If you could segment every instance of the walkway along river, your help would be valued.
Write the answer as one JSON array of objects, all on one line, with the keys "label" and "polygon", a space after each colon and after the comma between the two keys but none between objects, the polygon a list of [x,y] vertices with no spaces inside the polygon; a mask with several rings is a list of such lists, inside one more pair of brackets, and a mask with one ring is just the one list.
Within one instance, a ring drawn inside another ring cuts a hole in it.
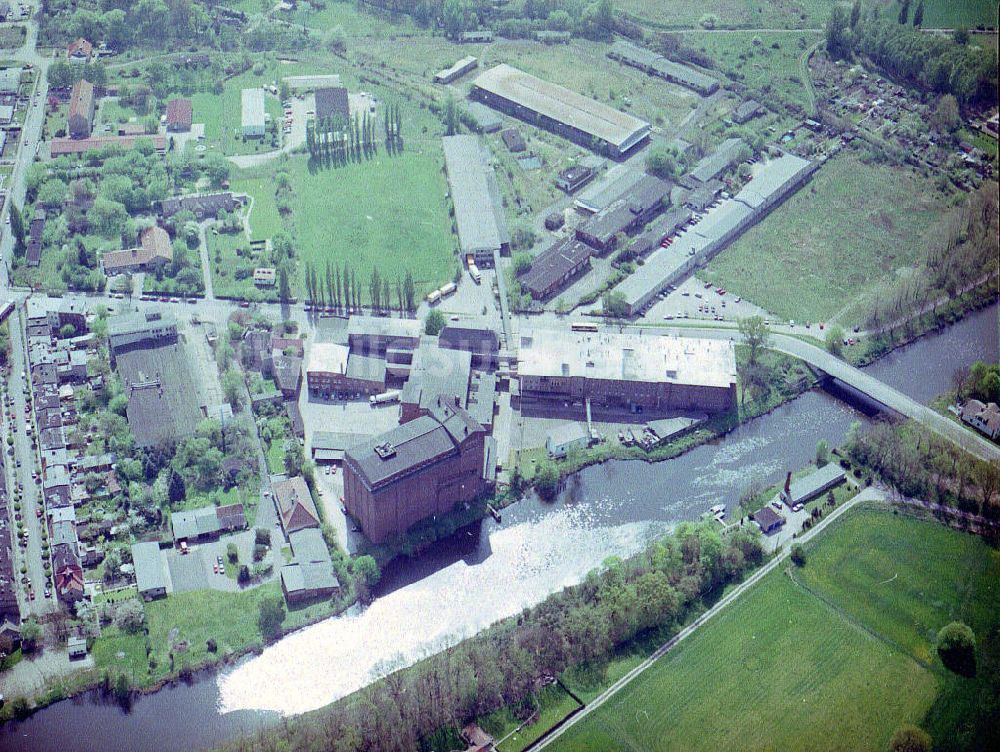
[{"label": "walkway along river", "polygon": [[[320,707],[392,671],[446,647],[580,579],[609,555],[627,555],[641,549],[648,539],[682,520],[695,518],[713,504],[723,502],[731,507],[752,476],[769,483],[812,459],[818,439],[840,444],[852,422],[865,417],[822,391],[814,390],[732,432],[718,443],[702,446],[662,464],[621,460],[587,468],[569,480],[559,499],[550,505],[530,498],[505,509],[501,525],[488,519],[445,540],[415,559],[399,561],[387,569],[377,600],[364,611],[327,620],[284,638],[257,656],[188,685],[179,684],[138,700],[129,713],[88,696],[58,703],[0,731],[0,748],[26,752],[86,750],[188,750],[209,746],[278,718]],[[972,315],[942,333],[929,336],[870,365],[870,373],[923,402],[950,388],[953,369],[978,359],[998,360],[996,305]]]}]

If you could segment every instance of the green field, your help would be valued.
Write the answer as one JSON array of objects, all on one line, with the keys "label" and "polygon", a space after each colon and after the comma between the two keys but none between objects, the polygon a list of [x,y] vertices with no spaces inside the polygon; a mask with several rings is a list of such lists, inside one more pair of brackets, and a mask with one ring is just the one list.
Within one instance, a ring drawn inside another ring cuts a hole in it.
[{"label": "green field", "polygon": [[[997,0],[924,0],[923,28],[974,28],[981,25],[987,27],[997,27]],[[891,5],[892,18],[898,16],[899,4],[894,1]],[[917,2],[911,3],[910,18],[911,22]]]},{"label": "green field", "polygon": [[805,51],[823,37],[814,31],[799,34],[747,31],[720,34],[714,33],[693,32],[684,34],[683,39],[690,46],[703,51],[714,59],[719,70],[745,85],[760,96],[776,96],[807,108],[811,101],[808,94],[805,79],[806,73],[802,60]]},{"label": "green field", "polygon": [[818,28],[823,26],[835,0],[705,0],[701,2],[694,0],[618,0],[616,7],[642,21],[643,25],[661,29],[696,28],[704,16],[711,15],[717,18],[716,28]]},{"label": "green field", "polygon": [[786,320],[823,321],[839,314],[842,325],[858,323],[863,319],[863,305],[896,277],[907,274],[935,240],[932,230],[947,212],[947,199],[935,191],[931,182],[906,169],[864,164],[852,156],[838,156],[823,166],[805,186],[713,260],[699,276],[748,299]]},{"label": "green field", "polygon": [[944,671],[936,660],[927,662],[927,635],[960,616],[981,634],[995,628],[1000,597],[1000,557],[980,541],[934,524],[869,508],[851,513],[810,547],[808,565],[796,574],[809,589],[777,571],[560,739],[555,749],[575,750],[748,749],[884,749],[894,729],[903,722],[924,723],[935,731],[936,717],[946,722],[963,703],[976,702],[976,681],[961,679]]},{"label": "green field", "polygon": [[[258,87],[273,80],[266,72],[258,77],[250,71],[227,81],[222,96],[209,92],[199,92],[191,96],[193,122],[205,124],[205,148],[217,148],[227,155],[248,154],[270,151],[275,148],[270,129],[264,138],[244,139],[238,133],[241,124],[242,104],[242,89]],[[277,97],[267,94],[265,98],[265,109],[275,124],[281,120],[281,106]]]},{"label": "green field", "polygon": [[[297,258],[299,293],[304,293],[304,274],[307,263],[323,273],[328,261],[342,270],[345,260],[352,267],[367,300],[367,284],[376,263],[381,274],[393,283],[410,271],[420,293],[437,287],[450,279],[456,266],[455,240],[451,232],[439,140],[435,138],[412,144],[399,156],[388,156],[383,149],[376,158],[335,168],[312,169],[306,157],[293,157],[279,169],[287,169],[295,195],[292,228]],[[273,205],[273,181],[263,177],[241,183],[256,201],[250,221],[254,233],[273,229],[273,216],[269,208],[264,214],[264,230],[258,223],[256,205]]]},{"label": "green field", "polygon": [[282,221],[275,202],[274,181],[266,178],[239,178],[232,181],[231,186],[235,192],[248,194],[254,197],[253,205],[249,214],[249,225],[252,239],[269,239],[282,229]]}]

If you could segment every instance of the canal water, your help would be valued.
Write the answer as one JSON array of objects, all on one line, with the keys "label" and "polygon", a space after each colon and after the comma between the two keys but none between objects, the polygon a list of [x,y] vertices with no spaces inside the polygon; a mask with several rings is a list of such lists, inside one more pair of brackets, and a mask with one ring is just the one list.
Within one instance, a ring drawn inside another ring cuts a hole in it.
[{"label": "canal water", "polygon": [[[569,480],[559,498],[552,504],[529,498],[504,510],[502,524],[489,519],[463,530],[415,559],[397,562],[386,570],[377,600],[365,610],[325,621],[284,638],[261,654],[189,684],[180,684],[137,701],[128,713],[87,696],[53,705],[26,721],[0,729],[0,748],[28,752],[54,750],[191,750],[216,744],[279,718],[320,707],[392,671],[445,648],[577,581],[609,556],[634,554],[651,538],[680,521],[695,518],[716,502],[732,506],[753,477],[769,484],[810,461],[820,438],[834,445],[842,441],[851,423],[865,418],[850,407],[817,389],[739,428],[717,443],[701,446],[673,460],[652,464],[637,461],[611,462],[585,469]],[[970,316],[944,332],[926,337],[876,362],[868,372],[922,402],[949,389],[954,368],[980,359],[999,360],[996,305]]]}]

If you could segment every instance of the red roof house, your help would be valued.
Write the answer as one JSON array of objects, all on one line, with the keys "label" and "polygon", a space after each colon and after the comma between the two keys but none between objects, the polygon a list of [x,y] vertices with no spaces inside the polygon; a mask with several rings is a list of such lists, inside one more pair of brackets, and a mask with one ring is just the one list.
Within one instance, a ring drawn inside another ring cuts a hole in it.
[{"label": "red roof house", "polygon": [[173,99],[168,102],[166,112],[166,126],[168,131],[175,132],[185,132],[190,131],[192,124],[192,103],[190,99]]}]

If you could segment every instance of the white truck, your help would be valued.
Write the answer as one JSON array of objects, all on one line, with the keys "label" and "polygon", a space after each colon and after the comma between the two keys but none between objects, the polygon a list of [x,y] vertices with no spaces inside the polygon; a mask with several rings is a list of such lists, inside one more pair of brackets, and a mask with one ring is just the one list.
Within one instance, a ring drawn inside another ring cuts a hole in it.
[{"label": "white truck", "polygon": [[400,390],[391,390],[378,395],[373,395],[369,397],[370,406],[374,408],[381,405],[393,403],[399,401],[401,394]]},{"label": "white truck", "polygon": [[471,277],[476,284],[481,284],[481,274],[476,264],[471,262],[468,267],[469,273]]}]

